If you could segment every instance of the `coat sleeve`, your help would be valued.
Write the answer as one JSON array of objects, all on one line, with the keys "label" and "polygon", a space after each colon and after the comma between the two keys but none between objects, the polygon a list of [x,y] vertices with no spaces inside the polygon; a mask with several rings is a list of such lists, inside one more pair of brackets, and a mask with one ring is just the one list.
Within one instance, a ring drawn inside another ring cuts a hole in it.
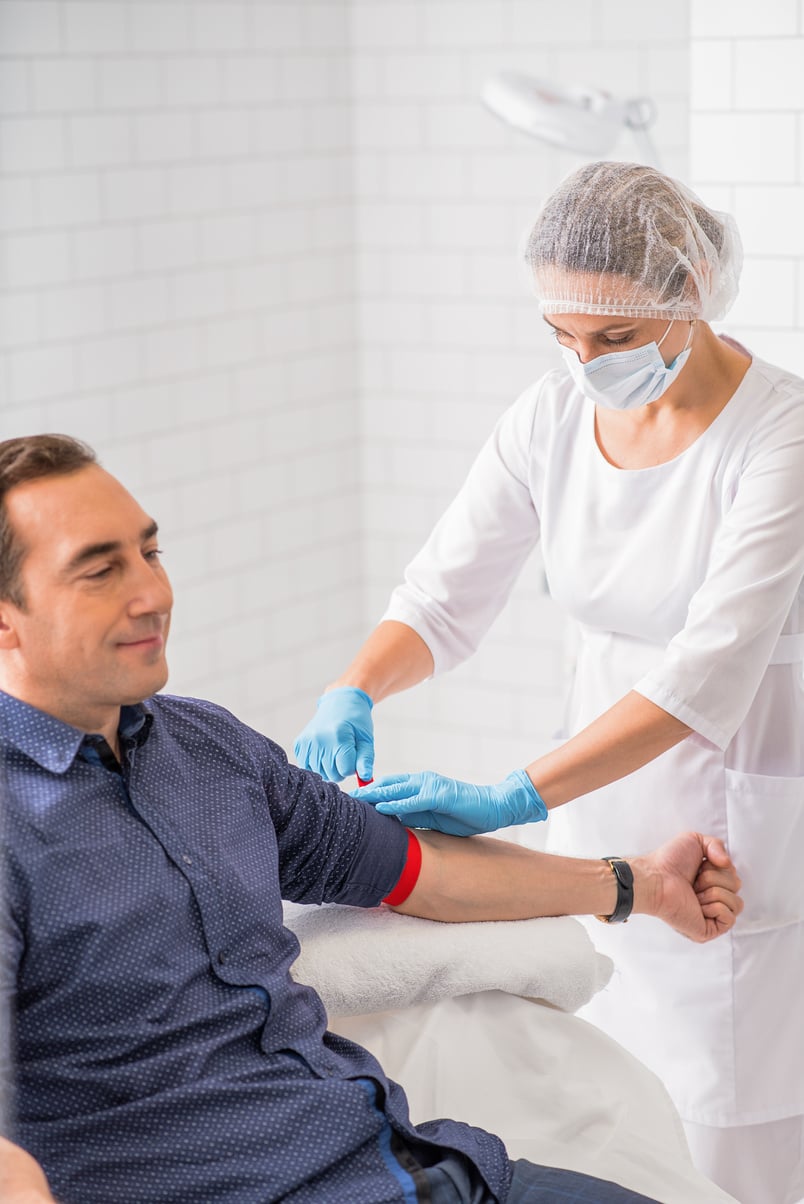
[{"label": "coat sleeve", "polygon": [[527,558],[539,539],[539,520],[531,488],[533,427],[541,382],[525,392],[501,418],[474,463],[463,486],[405,572],[404,582],[394,591],[383,619],[401,621],[414,629],[429,647],[437,673],[451,668],[472,654],[501,610]]},{"label": "coat sleeve", "polygon": [[800,591],[804,572],[804,399],[801,392],[760,421],[746,448],[733,501],[723,518],[711,551],[707,574],[691,600],[685,625],[670,643],[662,661],[636,685],[635,689],[721,748],[727,747],[746,717]]}]

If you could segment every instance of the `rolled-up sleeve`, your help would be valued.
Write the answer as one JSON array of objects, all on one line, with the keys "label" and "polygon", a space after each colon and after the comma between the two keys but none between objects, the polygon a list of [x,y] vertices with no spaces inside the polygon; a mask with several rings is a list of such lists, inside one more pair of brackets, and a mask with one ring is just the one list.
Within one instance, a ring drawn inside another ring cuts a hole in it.
[{"label": "rolled-up sleeve", "polygon": [[336,903],[362,907],[376,907],[398,882],[405,864],[408,844],[407,831],[396,818],[378,814],[373,807],[346,794],[335,784],[324,782],[318,775],[289,764],[283,750],[268,740],[262,746],[267,797],[277,838],[281,895],[286,900],[302,903]]}]

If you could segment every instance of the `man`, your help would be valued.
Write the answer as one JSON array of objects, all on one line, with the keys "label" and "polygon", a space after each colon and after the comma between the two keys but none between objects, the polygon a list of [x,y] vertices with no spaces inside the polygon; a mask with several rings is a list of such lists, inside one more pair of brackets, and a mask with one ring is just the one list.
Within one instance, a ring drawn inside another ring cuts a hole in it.
[{"label": "man", "polygon": [[[449,921],[516,918],[563,913],[627,913],[632,897],[608,863],[550,857],[493,840],[423,833],[418,841],[399,824],[288,762],[281,749],[210,703],[156,694],[168,679],[165,652],[173,597],[158,549],[156,524],[85,446],[60,435],[0,442],[0,742],[7,774],[5,837],[8,853],[2,983],[16,1022],[16,1140],[40,1162],[63,1204],[290,1201],[294,1204],[377,1204],[407,1201],[637,1200],[632,1192],[569,1172],[510,1163],[499,1139],[448,1119],[412,1127],[404,1094],[366,1051],[328,1032],[320,999],[288,976],[299,946],[282,924],[281,899],[373,906],[390,897],[406,913]],[[719,840],[689,833],[632,862],[633,910],[658,916],[695,940],[706,941],[729,929],[741,907],[737,874]]]}]

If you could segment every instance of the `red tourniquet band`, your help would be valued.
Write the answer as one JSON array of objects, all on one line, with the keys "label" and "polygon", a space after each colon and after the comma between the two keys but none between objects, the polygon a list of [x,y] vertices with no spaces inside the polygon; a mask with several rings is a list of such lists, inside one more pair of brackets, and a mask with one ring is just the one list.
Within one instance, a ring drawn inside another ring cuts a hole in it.
[{"label": "red tourniquet band", "polygon": [[408,828],[408,838],[407,859],[398,882],[391,892],[381,902],[393,906],[397,906],[406,900],[414,889],[420,873],[422,856],[420,843],[412,830]]}]

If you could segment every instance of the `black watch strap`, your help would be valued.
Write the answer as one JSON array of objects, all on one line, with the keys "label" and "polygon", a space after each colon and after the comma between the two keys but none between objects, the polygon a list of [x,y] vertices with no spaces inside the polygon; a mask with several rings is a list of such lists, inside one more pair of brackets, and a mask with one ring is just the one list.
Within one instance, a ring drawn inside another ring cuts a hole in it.
[{"label": "black watch strap", "polygon": [[605,857],[601,859],[608,863],[617,882],[617,899],[614,911],[608,916],[596,916],[602,921],[608,923],[618,923],[627,921],[632,911],[634,899],[633,882],[633,872],[628,862],[618,857]]}]

